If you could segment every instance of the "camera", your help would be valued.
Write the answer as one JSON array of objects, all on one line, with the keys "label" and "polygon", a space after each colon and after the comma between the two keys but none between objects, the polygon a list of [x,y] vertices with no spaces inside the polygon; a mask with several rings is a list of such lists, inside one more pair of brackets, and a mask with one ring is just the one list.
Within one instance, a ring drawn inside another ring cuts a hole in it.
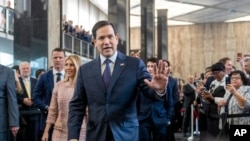
[{"label": "camera", "polygon": [[230,84],[231,82],[231,78],[230,77],[226,77],[225,80],[226,85]]}]

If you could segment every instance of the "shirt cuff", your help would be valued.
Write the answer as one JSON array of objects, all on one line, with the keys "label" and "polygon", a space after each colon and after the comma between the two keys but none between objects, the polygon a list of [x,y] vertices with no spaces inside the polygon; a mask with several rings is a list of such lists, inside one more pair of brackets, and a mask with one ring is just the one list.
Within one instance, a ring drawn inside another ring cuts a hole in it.
[{"label": "shirt cuff", "polygon": [[214,97],[214,102],[217,104],[222,100],[225,98],[218,97]]}]

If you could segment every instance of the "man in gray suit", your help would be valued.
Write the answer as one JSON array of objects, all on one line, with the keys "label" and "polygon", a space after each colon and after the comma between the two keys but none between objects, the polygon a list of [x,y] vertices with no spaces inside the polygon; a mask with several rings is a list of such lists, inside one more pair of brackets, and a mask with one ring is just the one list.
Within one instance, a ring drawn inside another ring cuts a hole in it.
[{"label": "man in gray suit", "polygon": [[136,104],[136,98],[139,90],[147,97],[155,101],[164,100],[168,79],[169,71],[166,71],[165,64],[162,60],[158,62],[158,67],[154,63],[154,70],[152,80],[142,60],[138,58],[127,56],[118,51],[117,52],[118,40],[118,35],[113,24],[107,21],[99,21],[94,26],[92,30],[94,44],[101,55],[96,59],[80,67],[78,74],[74,95],[69,105],[68,134],[68,139],[71,141],[79,139],[80,130],[84,115],[86,114],[86,106],[88,106],[88,120],[86,138],[87,141],[139,141],[139,125],[137,117]]},{"label": "man in gray suit", "polygon": [[2,65],[0,65],[0,141],[7,141],[8,134],[10,129],[14,137],[17,133],[19,129],[19,114],[17,101],[15,89],[15,84],[14,73],[11,69],[6,67]]}]

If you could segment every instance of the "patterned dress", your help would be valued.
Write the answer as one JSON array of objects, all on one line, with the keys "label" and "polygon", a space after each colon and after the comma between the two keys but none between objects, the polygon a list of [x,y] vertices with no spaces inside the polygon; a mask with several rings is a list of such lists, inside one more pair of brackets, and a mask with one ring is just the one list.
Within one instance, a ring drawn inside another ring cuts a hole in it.
[{"label": "patterned dress", "polygon": [[[232,114],[249,113],[249,108],[247,104],[246,105],[245,107],[241,107],[238,103],[237,99],[236,99],[233,95],[229,102],[228,107],[228,113],[231,114]],[[250,125],[250,117],[238,117],[236,118],[228,118],[228,120],[229,124],[234,125]],[[247,101],[250,101],[250,86],[242,86],[236,91],[239,93],[247,99]],[[230,94],[227,90],[225,96],[224,94],[224,99],[227,100],[229,98]],[[225,107],[222,107],[221,112],[222,114],[225,110]]]},{"label": "patterned dress", "polygon": [[[66,82],[61,81],[57,83],[53,90],[53,92],[51,102],[49,107],[49,111],[47,119],[47,121],[45,122],[49,123],[54,124],[53,134],[52,137],[52,141],[67,141],[68,130],[67,126],[68,118],[68,111],[69,103],[73,95],[74,91],[74,86],[67,82]],[[80,141],[85,141],[86,133],[86,117],[85,117],[82,124],[81,129],[79,140]]]}]

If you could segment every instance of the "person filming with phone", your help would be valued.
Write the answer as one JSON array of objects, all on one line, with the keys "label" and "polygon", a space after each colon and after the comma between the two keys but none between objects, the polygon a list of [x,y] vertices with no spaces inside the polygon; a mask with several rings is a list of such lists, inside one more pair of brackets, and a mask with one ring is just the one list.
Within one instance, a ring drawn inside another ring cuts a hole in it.
[{"label": "person filming with phone", "polygon": [[230,73],[228,78],[230,78],[231,82],[232,83],[227,84],[226,87],[226,93],[224,96],[224,98],[219,101],[218,106],[222,107],[220,111],[221,114],[228,114],[225,116],[221,116],[225,118],[223,120],[222,118],[222,123],[220,124],[220,128],[225,130],[223,132],[225,136],[225,139],[229,138],[229,125],[250,125],[250,112],[247,106],[247,101],[250,101],[250,87],[248,82],[246,76],[243,71],[237,70]]},{"label": "person filming with phone", "polygon": [[226,86],[225,80],[227,76],[225,69],[225,65],[223,63],[219,62],[217,63],[216,63],[211,66],[212,73],[215,79],[211,84],[209,90],[205,90],[201,92],[201,96],[204,104],[206,104],[203,106],[207,108],[205,110],[207,117],[207,137],[206,139],[210,140],[215,139],[220,131],[219,126],[219,122],[220,116],[218,110],[218,106],[217,104],[220,99],[222,99],[225,93],[225,84]]}]

